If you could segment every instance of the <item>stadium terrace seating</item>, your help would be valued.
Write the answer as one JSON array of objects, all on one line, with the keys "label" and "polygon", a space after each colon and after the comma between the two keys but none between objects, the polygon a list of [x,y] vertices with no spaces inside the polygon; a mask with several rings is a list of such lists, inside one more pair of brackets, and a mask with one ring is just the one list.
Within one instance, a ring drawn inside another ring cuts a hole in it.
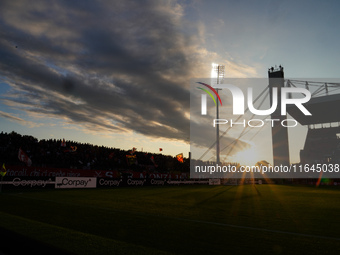
[{"label": "stadium terrace seating", "polygon": [[[183,163],[178,162],[176,157],[169,156],[161,154],[154,154],[146,152],[137,151],[133,152],[120,149],[81,143],[73,141],[65,141],[66,146],[62,146],[62,139],[39,140],[33,136],[21,135],[15,132],[7,133],[1,132],[0,137],[0,162],[9,165],[23,165],[24,163],[18,160],[18,152],[20,147],[27,154],[32,161],[32,166],[41,167],[67,168],[78,169],[107,170],[121,170],[146,171],[163,173],[174,172],[189,172],[189,160],[185,157]],[[126,155],[136,155],[134,162],[128,161]]]}]

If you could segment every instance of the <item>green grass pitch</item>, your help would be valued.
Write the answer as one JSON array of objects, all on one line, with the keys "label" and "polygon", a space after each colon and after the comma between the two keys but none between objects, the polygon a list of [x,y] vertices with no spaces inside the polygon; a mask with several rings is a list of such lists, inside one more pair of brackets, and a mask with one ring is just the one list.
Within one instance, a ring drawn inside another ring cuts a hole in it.
[{"label": "green grass pitch", "polygon": [[340,189],[335,187],[312,187],[269,185],[246,185],[242,186],[192,186],[123,188],[109,189],[47,190],[7,192],[0,194],[0,225],[1,231],[17,233],[23,238],[27,238],[52,247],[57,247],[63,251],[76,254],[339,254],[340,248]]}]

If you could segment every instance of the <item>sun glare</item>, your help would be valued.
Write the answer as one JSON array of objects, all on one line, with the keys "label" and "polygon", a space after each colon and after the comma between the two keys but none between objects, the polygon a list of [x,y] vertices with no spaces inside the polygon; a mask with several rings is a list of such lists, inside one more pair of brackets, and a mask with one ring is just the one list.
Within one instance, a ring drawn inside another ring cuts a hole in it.
[{"label": "sun glare", "polygon": [[250,148],[239,152],[233,157],[235,162],[239,162],[241,165],[245,165],[252,166],[256,164],[259,161],[257,153],[255,146],[250,147]]},{"label": "sun glare", "polygon": [[214,63],[212,63],[211,76],[212,79],[216,78],[215,79],[217,78],[216,66],[217,68],[218,64]]}]

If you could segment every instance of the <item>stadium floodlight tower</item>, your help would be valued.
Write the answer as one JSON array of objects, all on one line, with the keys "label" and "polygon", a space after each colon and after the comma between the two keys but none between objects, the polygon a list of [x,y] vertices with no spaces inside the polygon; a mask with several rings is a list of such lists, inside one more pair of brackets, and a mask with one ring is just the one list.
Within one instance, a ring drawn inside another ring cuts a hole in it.
[{"label": "stadium floodlight tower", "polygon": [[[289,155],[288,132],[288,128],[280,125],[272,125],[272,135],[273,157],[273,161],[274,165],[290,165]],[[287,118],[286,114],[281,116],[281,90],[284,86],[284,69],[281,65],[278,67],[272,67],[268,69],[269,84],[270,92],[270,104],[273,105],[272,98],[273,88],[278,88],[278,106],[275,111],[271,114],[271,118],[279,120],[280,122]]]},{"label": "stadium floodlight tower", "polygon": [[[225,70],[225,67],[226,66],[213,63],[212,66],[211,79],[212,77],[212,85],[224,83],[223,82]],[[220,139],[219,130],[219,125],[216,125],[216,164],[219,164],[220,162],[220,148],[219,137]],[[216,119],[219,119],[219,107],[218,103],[216,105]],[[218,98],[216,94],[216,103],[217,101],[218,102]],[[217,94],[220,89],[217,89],[216,87]]]}]

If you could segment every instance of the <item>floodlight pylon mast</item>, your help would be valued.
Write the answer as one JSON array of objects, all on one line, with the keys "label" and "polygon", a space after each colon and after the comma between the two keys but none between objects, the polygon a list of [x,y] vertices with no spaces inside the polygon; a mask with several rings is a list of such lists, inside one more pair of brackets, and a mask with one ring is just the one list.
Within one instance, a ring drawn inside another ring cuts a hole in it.
[{"label": "floodlight pylon mast", "polygon": [[[216,72],[216,84],[220,84],[222,83],[224,78],[225,66],[223,65],[213,64],[213,70],[215,74]],[[220,138],[219,125],[216,125],[216,164],[219,164],[220,162]],[[217,93],[216,98],[216,103],[217,101],[216,108],[216,119],[219,119],[219,105],[218,94],[220,89],[218,89],[216,88]]]}]

